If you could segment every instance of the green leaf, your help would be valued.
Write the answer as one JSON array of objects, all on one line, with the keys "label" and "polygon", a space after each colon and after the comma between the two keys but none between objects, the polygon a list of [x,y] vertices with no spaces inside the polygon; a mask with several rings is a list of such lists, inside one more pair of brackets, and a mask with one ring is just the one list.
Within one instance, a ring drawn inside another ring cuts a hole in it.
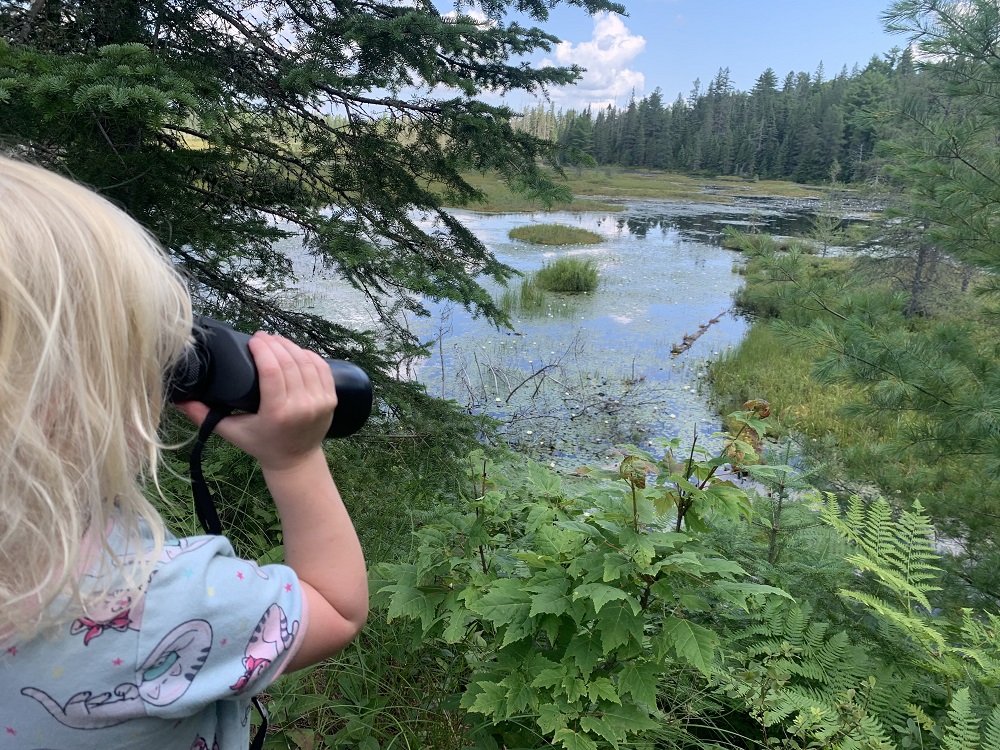
[{"label": "green leaf", "polygon": [[447,623],[442,634],[442,637],[446,643],[454,644],[463,641],[466,635],[469,621],[472,619],[467,609],[459,602],[455,602],[453,607],[449,609],[445,616]]},{"label": "green leaf", "polygon": [[527,467],[528,479],[532,487],[537,493],[549,498],[554,497],[559,495],[561,491],[561,480],[558,474],[535,462],[528,462]]},{"label": "green leaf", "polygon": [[[529,615],[533,617],[540,614],[562,615],[572,606],[572,599],[568,592],[571,581],[561,574],[561,570],[556,570],[556,577],[534,580],[525,587],[532,595]],[[548,575],[548,570],[539,576]]]},{"label": "green leaf", "polygon": [[554,742],[561,743],[568,750],[597,750],[598,746],[595,741],[583,734],[577,732],[568,728],[559,729],[553,737]]},{"label": "green leaf", "polygon": [[623,734],[628,733],[639,735],[661,728],[661,723],[653,718],[647,709],[628,703],[618,705],[603,703],[599,707],[605,721],[617,731]]},{"label": "green leaf", "polygon": [[595,613],[599,613],[608,602],[618,600],[629,602],[632,606],[633,612],[638,613],[639,609],[639,604],[623,590],[600,583],[592,583],[579,586],[574,590],[572,596],[574,600],[589,599],[593,602]]},{"label": "green leaf", "polygon": [[583,542],[577,530],[558,527],[554,525],[545,525],[536,529],[534,536],[534,547],[538,553],[555,558],[571,553],[580,547]]},{"label": "green leaf", "polygon": [[605,651],[598,639],[597,635],[585,632],[578,632],[573,636],[565,653],[576,665],[585,680],[589,678],[594,668],[605,656]]},{"label": "green leaf", "polygon": [[[535,677],[531,684],[534,687],[549,688],[553,688],[560,685],[565,680],[569,673],[566,664],[559,664],[554,666],[544,669]],[[576,670],[574,670],[574,675],[576,674]]]},{"label": "green leaf", "polygon": [[727,516],[735,519],[741,516],[748,518],[752,515],[752,507],[746,491],[738,487],[730,481],[711,483],[705,491],[707,499],[714,503],[715,508],[724,511]]},{"label": "green leaf", "polygon": [[609,655],[618,647],[627,645],[631,641],[641,643],[643,638],[644,620],[641,615],[634,612],[631,607],[621,604],[612,603],[602,609],[598,616],[597,625],[604,653]]},{"label": "green leaf", "polygon": [[419,620],[425,632],[429,630],[436,618],[436,607],[429,597],[423,592],[415,588],[401,585],[397,586],[391,586],[384,587],[383,591],[393,591],[387,614],[387,621],[391,622],[394,618],[405,617]]},{"label": "green leaf", "polygon": [[580,727],[588,732],[599,736],[617,748],[620,742],[626,738],[627,732],[622,732],[620,727],[600,716],[583,716],[580,720]]},{"label": "green leaf", "polygon": [[627,694],[632,696],[636,702],[649,707],[655,707],[657,698],[657,681],[660,670],[653,664],[631,661],[625,663],[617,675],[619,693],[623,696]]},{"label": "green leaf", "polygon": [[528,683],[520,672],[514,672],[499,683],[507,689],[505,711],[505,717],[521,714],[531,707],[533,710],[537,705],[537,693]]},{"label": "green leaf", "polygon": [[612,552],[604,555],[603,581],[606,583],[617,581],[626,578],[634,572],[634,564],[632,560],[617,552]]},{"label": "green leaf", "polygon": [[601,699],[617,704],[621,704],[621,700],[615,687],[611,680],[605,677],[599,677],[589,682],[587,688],[587,695],[591,700],[596,702]]},{"label": "green leaf", "polygon": [[794,601],[793,597],[783,589],[763,584],[757,584],[740,581],[716,581],[712,587],[712,591],[719,595],[723,600],[733,603],[747,611],[749,600],[759,597],[764,598],[771,596],[777,596]]},{"label": "green leaf", "polygon": [[678,657],[691,664],[706,676],[712,675],[715,654],[719,639],[716,633],[708,629],[684,619],[675,617],[669,617],[664,620],[661,637],[664,645],[668,645]]},{"label": "green leaf", "polygon": [[646,569],[656,557],[656,550],[653,541],[644,533],[637,533],[631,529],[624,529],[621,534],[621,544],[626,554],[631,555],[637,567],[641,570]]},{"label": "green leaf", "polygon": [[466,705],[463,698],[463,706],[471,712],[483,714],[487,716],[503,716],[506,703],[506,689],[498,683],[486,681],[478,681],[474,683],[476,689],[471,705]]},{"label": "green leaf", "polygon": [[552,734],[567,727],[569,721],[574,720],[579,716],[578,712],[571,710],[565,711],[566,706],[561,702],[553,702],[544,704],[540,707],[536,721],[540,729],[547,734]]},{"label": "green leaf", "polygon": [[470,602],[470,609],[496,625],[500,626],[522,621],[528,617],[531,605],[529,593],[524,589],[522,581],[511,579],[505,579],[496,582],[489,590],[474,602]]}]

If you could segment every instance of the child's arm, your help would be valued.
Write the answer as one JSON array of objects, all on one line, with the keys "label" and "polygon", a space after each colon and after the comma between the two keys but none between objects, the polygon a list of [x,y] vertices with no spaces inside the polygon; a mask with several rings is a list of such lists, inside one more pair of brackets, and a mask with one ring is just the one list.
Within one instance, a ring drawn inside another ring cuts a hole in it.
[{"label": "child's arm", "polygon": [[[309,612],[303,640],[286,671],[292,671],[318,662],[344,648],[365,624],[368,611],[367,575],[362,551],[350,519],[331,475],[321,445],[336,405],[336,394],[330,369],[322,358],[279,336],[257,333],[248,343],[258,371],[262,399],[258,413],[233,415],[221,421],[215,432],[256,458],[277,506],[282,526],[286,562],[298,575]],[[195,401],[178,405],[197,425],[203,421],[208,408]]]}]

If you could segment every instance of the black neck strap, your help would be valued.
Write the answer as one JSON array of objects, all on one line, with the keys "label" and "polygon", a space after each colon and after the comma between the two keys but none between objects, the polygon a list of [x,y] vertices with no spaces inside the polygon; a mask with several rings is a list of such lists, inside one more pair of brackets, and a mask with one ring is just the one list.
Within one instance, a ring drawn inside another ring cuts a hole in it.
[{"label": "black neck strap", "polygon": [[[202,465],[202,456],[207,440],[220,421],[231,413],[231,409],[220,409],[212,407],[199,430],[197,439],[190,454],[190,470],[195,510],[202,527],[207,534],[222,535],[222,528],[213,497],[205,480]],[[263,750],[268,724],[268,715],[265,707],[259,701],[255,695],[251,702],[260,715],[261,722],[251,742],[250,750]]]},{"label": "black neck strap", "polygon": [[202,467],[202,456],[205,445],[212,432],[220,421],[232,412],[228,409],[220,409],[213,407],[209,412],[199,430],[197,440],[191,451],[190,458],[190,471],[195,510],[202,527],[207,534],[222,535],[222,527],[216,509],[214,500],[205,480]]}]

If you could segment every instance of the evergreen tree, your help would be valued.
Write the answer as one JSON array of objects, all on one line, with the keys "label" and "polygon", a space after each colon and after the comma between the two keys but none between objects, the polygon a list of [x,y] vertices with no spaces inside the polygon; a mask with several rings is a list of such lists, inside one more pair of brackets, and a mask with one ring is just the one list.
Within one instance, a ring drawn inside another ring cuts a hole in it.
[{"label": "evergreen tree", "polygon": [[[889,28],[908,33],[920,51],[919,76],[938,93],[933,98],[914,95],[913,80],[905,84],[911,95],[899,102],[896,134],[890,150],[892,176],[899,191],[899,206],[889,224],[880,230],[876,253],[867,271],[891,276],[901,289],[892,309],[875,309],[861,297],[848,306],[827,300],[832,317],[817,326],[815,339],[828,352],[819,369],[824,376],[863,385],[868,401],[856,410],[870,419],[890,421],[900,436],[890,448],[898,459],[916,450],[934,461],[935,472],[928,472],[920,488],[939,528],[959,541],[964,554],[951,571],[995,603],[1000,602],[1000,551],[995,542],[1000,526],[1000,379],[997,366],[996,314],[982,316],[974,322],[959,319],[919,320],[936,305],[957,305],[970,282],[961,264],[968,263],[988,272],[979,291],[987,295],[1000,291],[995,275],[1000,271],[1000,167],[995,148],[1000,138],[1000,68],[996,65],[995,40],[1000,38],[1000,7],[992,0],[898,0],[885,15]],[[897,50],[882,60],[873,60],[865,71],[872,76],[913,75],[909,56]],[[880,481],[893,482],[886,473]]]},{"label": "evergreen tree", "polygon": [[[266,325],[334,354],[347,355],[351,341],[373,353],[372,341],[348,328],[286,307],[282,292],[290,278],[289,262],[275,241],[300,236],[319,264],[334,268],[369,297],[383,324],[382,346],[391,349],[414,343],[399,323],[401,311],[424,313],[424,299],[450,299],[501,322],[505,317],[476,279],[480,274],[502,281],[513,273],[441,206],[442,200],[473,201],[480,195],[461,175],[461,170],[494,171],[515,188],[549,200],[566,195],[545,178],[538,161],[550,151],[547,143],[512,126],[513,111],[478,100],[483,90],[537,92],[575,80],[579,68],[530,68],[510,58],[550,49],[556,37],[507,17],[508,5],[492,0],[482,4],[485,21],[460,12],[443,17],[431,2],[300,0],[251,4],[230,0],[165,3],[148,0],[13,1],[0,5],[0,116],[4,145],[87,183],[126,209],[158,237],[196,282],[192,287],[203,308],[247,326]],[[517,13],[545,22],[552,1],[517,2]],[[567,0],[590,13],[623,8],[607,0]]]}]

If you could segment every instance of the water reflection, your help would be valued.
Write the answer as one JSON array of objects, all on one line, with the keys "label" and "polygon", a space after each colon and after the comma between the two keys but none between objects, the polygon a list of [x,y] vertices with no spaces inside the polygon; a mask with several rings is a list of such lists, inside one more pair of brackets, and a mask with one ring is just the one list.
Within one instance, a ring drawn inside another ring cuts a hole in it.
[{"label": "water reflection", "polygon": [[[453,304],[430,305],[432,317],[411,322],[411,329],[430,347],[431,357],[411,363],[411,374],[425,384],[431,394],[453,399],[465,408],[499,418],[506,441],[537,458],[561,467],[605,462],[609,448],[623,442],[638,444],[660,454],[653,438],[699,435],[699,445],[713,445],[709,436],[721,427],[701,385],[707,363],[743,338],[748,323],[731,312],[732,296],[742,280],[733,270],[741,255],[720,246],[725,226],[755,227],[770,234],[787,235],[807,232],[816,206],[751,200],[737,205],[644,200],[626,202],[621,213],[569,212],[492,215],[456,210],[455,214],[504,262],[526,274],[563,254],[593,258],[601,275],[600,289],[589,295],[549,295],[548,304],[537,313],[514,316],[512,330],[498,330]],[[605,239],[601,244],[552,248],[509,240],[510,229],[537,223],[559,223],[595,231]],[[302,287],[316,313],[359,318],[357,296],[329,278],[315,280],[303,273]],[[675,356],[670,349],[716,318],[688,350]],[[483,282],[498,298],[504,289]]]},{"label": "water reflection", "polygon": [[[539,313],[514,317],[514,331],[497,331],[484,322],[445,305],[434,308],[434,317],[417,329],[425,341],[434,341],[433,355],[416,366],[415,375],[435,393],[502,420],[507,441],[535,457],[562,466],[604,462],[610,447],[625,441],[662,452],[649,442],[657,437],[690,436],[697,432],[703,445],[721,426],[701,387],[707,361],[742,339],[747,323],[730,312],[732,294],[741,281],[732,269],[740,254],[720,247],[724,223],[750,220],[750,209],[661,201],[629,202],[622,213],[578,213],[490,215],[456,212],[502,261],[528,274],[560,255],[584,255],[596,262],[602,278],[600,288],[591,295],[550,295],[549,306]],[[512,228],[535,223],[562,223],[598,232],[606,239],[600,244],[552,248],[511,241],[506,235]],[[675,357],[670,350],[712,319],[717,319],[688,351]]]}]

